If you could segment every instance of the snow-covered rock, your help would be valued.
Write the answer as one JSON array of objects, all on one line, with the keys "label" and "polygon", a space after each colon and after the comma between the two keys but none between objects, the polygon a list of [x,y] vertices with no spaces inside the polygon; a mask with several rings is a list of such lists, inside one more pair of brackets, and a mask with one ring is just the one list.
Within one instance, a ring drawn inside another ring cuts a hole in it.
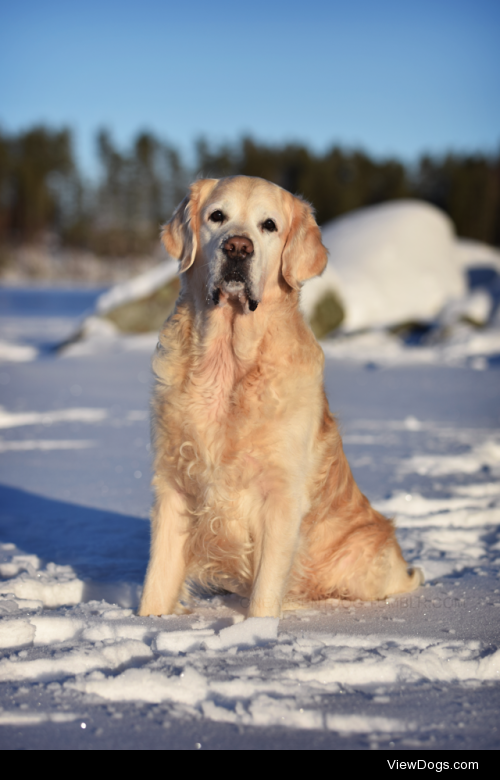
[{"label": "snow-covered rock", "polygon": [[309,321],[313,318],[317,305],[328,293],[332,293],[336,298],[342,298],[342,283],[340,278],[331,262],[329,262],[326,267],[322,275],[314,278],[306,282],[302,288],[300,300],[302,312]]},{"label": "snow-covered rock", "polygon": [[102,293],[97,299],[93,310],[85,315],[76,325],[73,334],[60,345],[66,355],[82,354],[95,351],[103,345],[113,348],[122,332],[129,334],[157,333],[162,323],[173,307],[177,294],[175,283],[178,273],[178,263],[171,258],[137,276],[124,282],[119,283]]},{"label": "snow-covered rock", "polygon": [[[396,201],[358,210],[326,224],[322,230],[323,242],[329,251],[329,263],[324,279],[324,290],[334,288],[337,279],[337,289],[345,308],[344,330],[350,331],[414,321],[428,321],[434,319],[449,301],[464,296],[466,286],[464,273],[456,258],[456,246],[453,226],[448,217],[431,205],[416,201]],[[304,290],[304,296],[310,309],[312,296]]]},{"label": "snow-covered rock", "polygon": [[[486,266],[498,271],[500,267],[500,251],[478,242],[456,238],[451,220],[440,210],[426,203],[413,200],[401,200],[357,210],[326,224],[322,229],[323,241],[329,252],[329,262],[323,274],[307,282],[302,289],[301,304],[304,314],[319,337],[336,328],[343,315],[342,330],[346,332],[397,325],[403,323],[433,321],[443,313],[452,312],[481,325],[485,325],[492,310],[492,301],[483,290],[471,298],[466,296],[466,276],[469,268]],[[134,333],[134,325],[127,327],[113,320],[113,312],[141,303],[151,315],[150,331],[156,331],[158,325],[150,304],[153,296],[177,278],[178,268],[176,261],[170,258],[141,275],[113,287],[98,298],[94,312],[79,325],[75,341],[116,337],[120,328]],[[336,308],[325,320],[325,305]],[[144,316],[141,316],[139,330],[144,330]]]},{"label": "snow-covered rock", "polygon": [[147,298],[157,290],[171,282],[178,275],[178,262],[170,258],[169,259],[131,279],[116,285],[101,295],[96,302],[96,315],[102,316],[119,307],[131,302]]}]

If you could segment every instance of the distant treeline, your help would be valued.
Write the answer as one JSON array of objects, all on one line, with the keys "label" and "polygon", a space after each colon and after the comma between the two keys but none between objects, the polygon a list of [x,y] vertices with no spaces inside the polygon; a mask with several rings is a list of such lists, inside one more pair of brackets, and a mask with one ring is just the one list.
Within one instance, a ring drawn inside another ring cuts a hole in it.
[{"label": "distant treeline", "polygon": [[128,150],[118,149],[107,132],[101,131],[96,138],[100,172],[96,181],[88,181],[76,164],[71,135],[68,130],[55,131],[45,127],[37,127],[13,136],[0,131],[0,246],[36,242],[48,235],[55,236],[65,245],[88,249],[99,255],[113,257],[149,253],[157,241],[159,225],[167,220],[185,193],[189,182],[200,175],[221,177],[238,173],[268,179],[294,193],[301,194],[314,205],[320,224],[354,209],[390,200],[412,197],[423,199],[441,208],[451,217],[459,235],[500,246],[500,155],[468,154],[449,154],[442,156],[424,156],[412,167],[394,159],[374,159],[364,152],[333,147],[324,154],[317,154],[301,144],[263,145],[247,137],[232,145],[210,146],[202,140],[196,144],[196,161],[193,169],[188,167],[174,147],[148,133],[139,134]]}]

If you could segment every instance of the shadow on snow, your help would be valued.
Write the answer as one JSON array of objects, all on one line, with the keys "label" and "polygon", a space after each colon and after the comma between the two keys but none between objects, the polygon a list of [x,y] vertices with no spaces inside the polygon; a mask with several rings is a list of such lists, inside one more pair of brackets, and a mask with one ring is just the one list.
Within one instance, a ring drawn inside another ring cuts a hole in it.
[{"label": "shadow on snow", "polygon": [[143,583],[149,554],[149,524],[141,518],[83,506],[44,497],[15,488],[0,485],[0,541],[13,543],[26,553],[35,554],[46,562],[72,566],[80,579],[105,583],[128,582]]}]

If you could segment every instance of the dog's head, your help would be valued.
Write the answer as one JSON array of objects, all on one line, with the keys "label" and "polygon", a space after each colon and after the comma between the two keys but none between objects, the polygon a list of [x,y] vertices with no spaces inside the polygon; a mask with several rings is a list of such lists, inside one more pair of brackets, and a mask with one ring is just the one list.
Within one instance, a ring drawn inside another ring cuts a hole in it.
[{"label": "dog's head", "polygon": [[254,311],[263,297],[267,285],[284,280],[289,289],[299,289],[302,282],[321,273],[326,265],[327,256],[311,207],[303,200],[293,196],[281,188],[262,179],[240,176],[223,179],[209,179],[199,180],[191,186],[189,195],[179,206],[162,233],[163,241],[170,255],[180,260],[180,273],[190,269],[197,274],[204,289],[204,299],[215,305],[230,300],[238,300],[245,312]]}]

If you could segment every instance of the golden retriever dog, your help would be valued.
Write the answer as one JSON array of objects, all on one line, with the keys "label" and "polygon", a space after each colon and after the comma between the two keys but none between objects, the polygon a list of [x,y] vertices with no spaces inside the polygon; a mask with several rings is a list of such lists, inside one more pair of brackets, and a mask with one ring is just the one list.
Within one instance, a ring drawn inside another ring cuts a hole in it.
[{"label": "golden retriever dog", "polygon": [[249,599],[248,616],[280,616],[283,606],[332,597],[373,600],[416,589],[422,580],[419,570],[409,571],[396,539],[393,523],[374,510],[355,482],[345,456],[337,425],[329,409],[323,386],[324,354],[299,309],[301,284],[322,272],[328,258],[310,205],[277,186],[255,177],[198,180],[161,233],[168,253],[180,261],[181,290],[176,307],[162,329],[153,365],[156,381],[153,403],[154,491],[151,550],[139,615],[162,615],[176,611],[190,581],[230,591]]}]

